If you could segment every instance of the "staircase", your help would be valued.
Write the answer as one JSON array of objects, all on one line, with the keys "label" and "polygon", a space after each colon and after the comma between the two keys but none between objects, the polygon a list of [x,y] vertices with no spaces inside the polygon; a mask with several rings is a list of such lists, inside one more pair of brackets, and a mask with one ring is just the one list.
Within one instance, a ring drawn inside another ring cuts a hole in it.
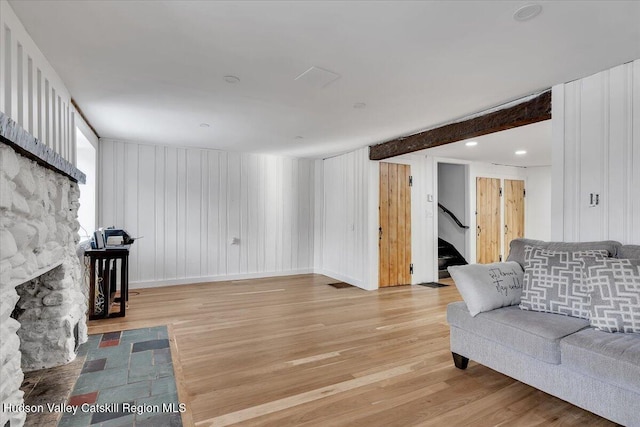
[{"label": "staircase", "polygon": [[451,266],[468,264],[464,258],[452,244],[440,238],[438,240],[438,260],[439,278],[445,278],[450,276],[447,270],[447,267]]}]

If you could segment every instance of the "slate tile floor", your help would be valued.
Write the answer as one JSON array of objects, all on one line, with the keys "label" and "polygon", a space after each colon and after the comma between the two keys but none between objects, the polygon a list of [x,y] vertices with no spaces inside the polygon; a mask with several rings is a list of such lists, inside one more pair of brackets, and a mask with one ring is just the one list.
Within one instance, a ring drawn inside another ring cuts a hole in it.
[{"label": "slate tile floor", "polygon": [[79,408],[75,414],[65,413],[58,423],[58,427],[99,426],[103,427],[140,426],[166,427],[182,426],[168,337],[166,326],[156,327],[109,333],[89,336],[89,341],[80,347],[86,352],[86,359],[67,404]]}]

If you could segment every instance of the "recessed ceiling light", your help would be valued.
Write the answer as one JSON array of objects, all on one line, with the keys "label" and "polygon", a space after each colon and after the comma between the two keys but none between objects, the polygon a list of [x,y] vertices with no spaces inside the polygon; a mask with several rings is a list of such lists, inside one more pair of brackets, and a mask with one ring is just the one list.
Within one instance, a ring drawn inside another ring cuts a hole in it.
[{"label": "recessed ceiling light", "polygon": [[478,144],[478,142],[476,141],[469,141],[464,144],[469,147],[477,146]]},{"label": "recessed ceiling light", "polygon": [[200,126],[202,128],[209,128],[210,126],[210,124],[206,123],[200,123],[199,127]]},{"label": "recessed ceiling light", "polygon": [[519,155],[524,155],[528,152],[525,150],[518,150],[514,152],[516,153],[514,154]]},{"label": "recessed ceiling light", "polygon": [[366,103],[362,102],[358,102],[353,105],[353,108],[358,109],[362,109],[366,107]]},{"label": "recessed ceiling light", "polygon": [[224,80],[228,83],[233,84],[240,82],[240,80],[238,77],[231,75],[226,75],[228,76],[224,76]]},{"label": "recessed ceiling light", "polygon": [[542,6],[538,4],[528,4],[518,8],[512,17],[517,21],[522,22],[530,20],[534,18],[539,15],[542,11]]}]

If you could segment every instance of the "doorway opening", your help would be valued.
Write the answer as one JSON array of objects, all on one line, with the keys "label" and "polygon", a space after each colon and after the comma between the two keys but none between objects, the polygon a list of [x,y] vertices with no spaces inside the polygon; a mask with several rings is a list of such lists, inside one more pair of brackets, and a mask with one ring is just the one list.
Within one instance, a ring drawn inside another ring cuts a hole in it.
[{"label": "doorway opening", "polygon": [[468,166],[464,164],[437,162],[437,171],[438,188],[437,195],[438,216],[437,220],[438,236],[438,249],[437,253],[438,271],[438,278],[449,278],[448,267],[467,264],[468,248],[468,235],[469,231],[468,220],[468,191],[467,187],[468,175]]},{"label": "doorway opening", "polygon": [[[455,213],[464,225],[471,227],[464,233],[466,237],[465,244],[456,243],[455,238],[448,237],[469,263],[487,263],[506,259],[509,254],[509,243],[513,238],[522,237],[546,241],[550,240],[551,217],[551,120],[512,129],[430,149],[424,153],[432,157],[436,168],[434,175],[436,200]],[[482,201],[477,181],[478,177],[496,179],[494,188],[499,197],[492,210],[490,201]],[[454,184],[455,180],[464,182],[466,204],[461,215],[454,202],[446,199],[456,193],[456,188],[463,188],[462,184]],[[439,211],[434,220],[434,234],[442,235],[443,222],[454,229],[452,222],[442,210],[435,207]],[[484,219],[495,221],[493,225],[482,225],[482,210],[479,205],[490,211]],[[505,211],[504,202],[499,199],[500,187],[503,192],[502,200],[506,197],[510,200]],[[489,243],[477,241],[488,234],[493,235]],[[452,171],[453,178],[449,178],[442,170]],[[519,194],[524,196],[526,183],[526,197],[513,198]],[[491,249],[492,256],[486,256],[486,252]],[[434,263],[441,262],[436,255]],[[459,229],[458,234],[463,235],[463,230]]]}]

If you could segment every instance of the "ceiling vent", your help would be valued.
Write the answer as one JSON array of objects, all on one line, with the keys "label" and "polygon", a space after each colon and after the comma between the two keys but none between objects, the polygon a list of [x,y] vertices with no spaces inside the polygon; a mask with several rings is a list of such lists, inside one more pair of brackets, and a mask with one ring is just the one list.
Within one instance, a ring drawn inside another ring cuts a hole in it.
[{"label": "ceiling vent", "polygon": [[295,78],[296,81],[300,81],[304,82],[311,87],[316,89],[320,89],[324,88],[335,81],[341,77],[340,75],[331,71],[318,67],[313,66]]}]

